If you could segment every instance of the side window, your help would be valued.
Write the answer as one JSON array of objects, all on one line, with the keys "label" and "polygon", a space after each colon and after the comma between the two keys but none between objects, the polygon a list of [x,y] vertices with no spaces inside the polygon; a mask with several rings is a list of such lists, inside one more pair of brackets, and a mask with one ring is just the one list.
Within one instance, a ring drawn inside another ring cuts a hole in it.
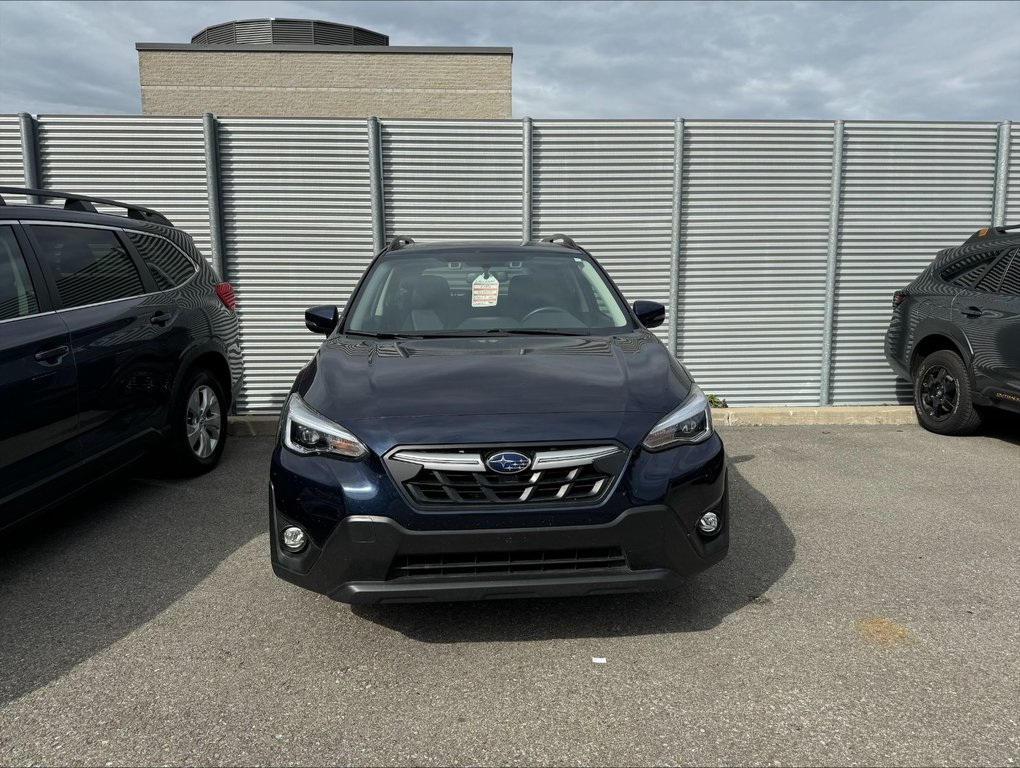
[{"label": "side window", "polygon": [[167,240],[127,230],[126,234],[138,251],[160,290],[168,290],[182,284],[192,277],[196,271],[195,264]]},{"label": "side window", "polygon": [[975,290],[989,292],[993,293],[998,292],[1001,281],[1010,263],[1010,253],[1004,253],[984,274],[977,282],[974,286]]},{"label": "side window", "polygon": [[972,288],[982,279],[992,261],[996,258],[998,254],[985,252],[967,256],[942,269],[941,276],[943,280],[959,287]]},{"label": "side window", "polygon": [[1020,249],[1015,249],[1012,254],[1012,261],[1004,275],[999,290],[1000,293],[1020,297]]},{"label": "side window", "polygon": [[121,245],[114,232],[108,230],[68,226],[47,226],[33,225],[32,230],[41,245],[41,262],[52,272],[61,302],[67,308],[99,303],[143,294],[145,290],[141,277],[132,259]]},{"label": "side window", "polygon": [[17,241],[12,228],[8,226],[0,226],[0,321],[38,313],[38,305],[36,296],[23,254]]}]

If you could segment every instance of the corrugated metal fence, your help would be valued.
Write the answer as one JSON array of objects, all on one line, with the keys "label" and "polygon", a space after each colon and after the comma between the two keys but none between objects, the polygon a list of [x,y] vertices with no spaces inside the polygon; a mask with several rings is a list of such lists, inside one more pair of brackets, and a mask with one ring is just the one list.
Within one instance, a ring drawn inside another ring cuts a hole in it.
[{"label": "corrugated metal fence", "polygon": [[1006,174],[1007,182],[1006,202],[1005,206],[1006,212],[1004,220],[1013,223],[1020,223],[1020,123],[1011,126],[1010,134],[1011,138],[1008,145]]},{"label": "corrugated metal fence", "polygon": [[303,329],[302,309],[312,304],[344,302],[374,251],[397,233],[423,241],[450,239],[513,240],[565,231],[583,244],[607,267],[630,300],[650,297],[668,304],[667,322],[659,331],[707,389],[737,405],[893,403],[907,395],[884,363],[882,343],[892,292],[918,273],[939,248],[958,243],[983,224],[1020,223],[1020,125],[993,123],[654,120],[646,121],[453,121],[41,116],[0,116],[0,185],[30,183],[121,199],[158,208],[190,233],[237,290],[247,368],[239,413],[276,411],[294,375],[319,343]]},{"label": "corrugated metal fence", "polygon": [[240,413],[278,409],[297,371],[311,356],[320,341],[304,330],[303,310],[312,304],[343,304],[372,254],[372,232],[368,140],[364,121],[223,119],[218,130],[225,275],[234,284],[238,300],[246,365],[245,386],[238,404]]},{"label": "corrugated metal fence", "polygon": [[[23,162],[21,129],[18,116],[4,115],[0,117],[0,184],[8,186],[23,186],[26,180]],[[24,203],[24,197],[18,196],[13,202]]]},{"label": "corrugated metal fence", "polygon": [[833,137],[832,123],[733,123],[690,120],[685,126],[682,200],[680,234],[678,354],[694,372],[705,371],[704,386],[733,403],[814,405],[820,402]]}]

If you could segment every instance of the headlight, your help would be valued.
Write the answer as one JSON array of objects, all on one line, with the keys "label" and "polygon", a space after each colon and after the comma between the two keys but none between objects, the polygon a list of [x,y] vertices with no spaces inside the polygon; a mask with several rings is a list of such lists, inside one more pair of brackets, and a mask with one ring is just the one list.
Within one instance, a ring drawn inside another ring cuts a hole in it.
[{"label": "headlight", "polygon": [[310,408],[296,392],[290,396],[285,407],[281,425],[284,445],[293,452],[304,455],[320,454],[338,456],[351,459],[359,459],[368,453],[366,446],[352,434],[342,427]]},{"label": "headlight", "polygon": [[713,431],[710,406],[705,395],[697,385],[693,385],[692,389],[687,399],[680,406],[657,423],[643,441],[643,447],[652,451],[660,450],[678,445],[700,443],[709,437]]}]

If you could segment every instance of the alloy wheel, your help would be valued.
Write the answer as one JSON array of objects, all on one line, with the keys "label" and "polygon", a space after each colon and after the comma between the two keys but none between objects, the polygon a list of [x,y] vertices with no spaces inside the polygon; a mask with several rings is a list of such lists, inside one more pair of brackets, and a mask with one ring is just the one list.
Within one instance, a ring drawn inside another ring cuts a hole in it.
[{"label": "alloy wheel", "polygon": [[959,392],[957,381],[945,366],[939,365],[934,365],[925,372],[920,384],[920,405],[925,414],[933,420],[940,421],[945,419],[955,412],[959,402]]},{"label": "alloy wheel", "polygon": [[203,384],[194,389],[188,401],[186,432],[189,447],[196,456],[201,459],[209,458],[215,451],[220,439],[220,432],[222,427],[220,404],[216,393],[207,385]]}]

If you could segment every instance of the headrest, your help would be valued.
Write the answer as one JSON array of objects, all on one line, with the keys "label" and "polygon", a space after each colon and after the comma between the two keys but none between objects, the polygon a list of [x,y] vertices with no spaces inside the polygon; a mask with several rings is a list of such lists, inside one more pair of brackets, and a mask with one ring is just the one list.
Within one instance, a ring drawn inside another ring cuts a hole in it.
[{"label": "headrest", "polygon": [[559,301],[554,288],[537,276],[531,275],[518,275],[511,279],[508,286],[508,298],[511,303],[518,311],[531,309],[543,306],[559,306]]},{"label": "headrest", "polygon": [[534,296],[542,293],[544,288],[540,280],[533,276],[529,275],[519,275],[511,278],[508,287],[508,296],[516,299],[526,296]]},{"label": "headrest", "polygon": [[413,289],[411,304],[413,309],[433,309],[443,305],[450,297],[449,285],[444,278],[431,275],[422,275],[416,282]]}]

